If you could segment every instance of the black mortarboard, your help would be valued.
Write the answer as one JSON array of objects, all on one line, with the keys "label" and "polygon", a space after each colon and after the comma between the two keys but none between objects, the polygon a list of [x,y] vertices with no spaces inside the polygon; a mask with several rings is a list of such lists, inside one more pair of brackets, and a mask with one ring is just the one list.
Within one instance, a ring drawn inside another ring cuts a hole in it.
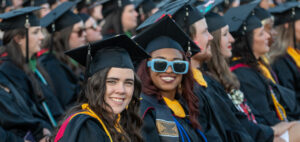
[{"label": "black mortarboard", "polygon": [[0,19],[2,19],[2,21],[0,24],[0,29],[3,31],[7,31],[20,28],[24,28],[26,29],[26,33],[25,37],[26,41],[26,56],[25,58],[27,63],[29,60],[29,44],[28,31],[29,27],[34,26],[40,26],[40,22],[38,18],[33,14],[34,11],[39,10],[42,8],[40,7],[25,7],[27,8],[23,8],[11,11],[6,13],[0,14]]},{"label": "black mortarboard", "polygon": [[189,55],[187,56],[193,55],[199,52],[200,52],[200,48],[192,41],[186,33],[182,31],[182,29],[168,16],[166,16],[151,26],[147,28],[133,38],[140,45],[149,53],[156,50],[164,48],[174,48],[185,52]]},{"label": "black mortarboard", "polygon": [[49,32],[52,33],[56,31],[59,31],[65,28],[73,25],[81,21],[81,18],[77,15],[73,13],[70,9],[74,6],[75,3],[71,2],[64,2],[54,9],[51,12],[41,19],[41,24],[44,28],[45,26]]},{"label": "black mortarboard", "polygon": [[83,21],[84,22],[85,22],[91,17],[87,14],[83,13],[80,13],[78,14]]},{"label": "black mortarboard", "polygon": [[141,13],[145,14],[149,12],[153,9],[157,7],[156,6],[154,2],[152,1],[154,0],[139,0],[135,2],[136,12],[137,10],[140,14]]},{"label": "black mortarboard", "polygon": [[227,25],[227,23],[225,21],[224,17],[219,15],[219,14],[213,12],[209,12],[209,13],[205,15],[206,20],[208,28],[209,33],[210,32],[213,32],[217,30],[222,28],[223,27]]},{"label": "black mortarboard", "polygon": [[133,0],[110,0],[104,3],[103,4],[102,14],[104,17],[104,18],[117,9],[123,8],[128,5],[131,4],[133,4]]},{"label": "black mortarboard", "polygon": [[6,13],[0,14],[0,19],[2,19],[2,21],[0,25],[0,29],[3,31],[6,31],[19,28],[25,28],[26,24],[28,24],[28,26],[40,26],[40,22],[38,18],[33,13],[34,11],[39,10],[42,8],[40,7],[25,7],[27,8],[23,8],[11,11]]},{"label": "black mortarboard", "polygon": [[254,9],[256,8],[259,3],[258,1],[232,8],[227,11],[224,16],[226,23],[228,23],[228,24],[230,28],[230,32],[234,35],[243,35],[248,32],[250,32],[256,28],[260,27],[262,26],[261,22],[255,15]]},{"label": "black mortarboard", "polygon": [[174,19],[179,26],[185,29],[189,29],[189,26],[200,20],[204,18],[204,17],[200,12],[199,10],[189,4],[189,1],[185,0],[180,0],[168,4],[164,6],[157,12],[144,21],[144,22],[136,29],[139,30],[148,26],[154,23],[160,18],[165,15],[171,15],[172,19]]},{"label": "black mortarboard", "polygon": [[22,5],[23,7],[32,6],[40,6],[46,3],[48,3],[48,1],[46,0],[25,0]]},{"label": "black mortarboard", "polygon": [[273,8],[269,9],[269,13],[270,12],[275,16],[275,20],[274,25],[280,25],[289,22],[295,21],[299,19],[300,19],[300,2],[286,2],[284,3],[279,5]]},{"label": "black mortarboard", "polygon": [[261,20],[262,21],[268,18],[271,18],[272,15],[269,13],[271,12],[269,12],[263,8],[259,7],[257,7],[254,9],[255,15],[255,16]]},{"label": "black mortarboard", "polygon": [[[68,55],[79,63],[87,68],[87,76],[90,77],[95,73],[105,68],[111,67],[126,68],[134,69],[133,63],[138,62],[146,58],[150,58],[150,56],[134,41],[125,35],[117,35],[117,36],[103,40],[81,47],[67,51],[66,54]],[[88,56],[91,56],[91,60],[87,62]],[[87,53],[90,52],[90,55]]]}]

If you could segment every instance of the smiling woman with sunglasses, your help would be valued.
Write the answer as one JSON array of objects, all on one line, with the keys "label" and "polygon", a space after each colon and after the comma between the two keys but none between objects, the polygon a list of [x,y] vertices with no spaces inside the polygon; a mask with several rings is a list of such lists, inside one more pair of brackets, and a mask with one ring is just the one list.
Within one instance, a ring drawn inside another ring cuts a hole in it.
[{"label": "smiling woman with sunglasses", "polygon": [[142,81],[143,90],[140,113],[144,122],[142,129],[142,133],[145,141],[198,141],[196,142],[206,141],[206,138],[200,130],[200,125],[198,121],[199,110],[198,109],[198,99],[193,92],[192,88],[193,84],[192,73],[189,67],[190,66],[186,56],[183,47],[189,47],[188,41],[191,46],[197,47],[180,28],[168,17],[165,17],[135,37],[135,40],[153,57],[142,61],[138,70],[138,74]]}]

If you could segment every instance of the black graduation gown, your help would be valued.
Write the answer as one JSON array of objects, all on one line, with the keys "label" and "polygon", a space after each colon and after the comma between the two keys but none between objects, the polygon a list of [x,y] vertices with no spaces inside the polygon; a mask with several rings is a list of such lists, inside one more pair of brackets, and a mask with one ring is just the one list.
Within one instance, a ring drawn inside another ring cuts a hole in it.
[{"label": "black graduation gown", "polygon": [[13,132],[16,136],[17,137],[22,137],[22,138],[30,131],[33,137],[37,140],[41,139],[43,136],[43,128],[47,128],[51,130],[51,125],[47,122],[44,120],[37,117],[34,117],[34,113],[33,112],[37,110],[32,110],[26,103],[23,97],[13,85],[0,73],[0,84],[5,87],[9,89],[9,92],[8,92],[1,88],[0,91],[0,116],[1,120],[0,122],[0,126],[7,131]]},{"label": "black graduation gown", "polygon": [[[255,116],[258,123],[263,124],[270,126],[272,126],[280,122],[280,121],[276,114],[273,102],[271,96],[268,84],[265,82],[265,78],[259,73],[253,69],[252,69],[248,67],[240,67],[242,68],[238,68],[233,71],[238,78],[240,82],[240,90],[243,92],[246,99],[252,111]],[[230,65],[233,66],[242,63],[238,60],[239,61],[235,61]]]},{"label": "black graduation gown", "polygon": [[[237,110],[232,101],[228,96],[224,88],[221,84],[211,77],[209,76],[205,76],[205,79],[209,85],[211,87],[217,92],[219,92],[214,95],[218,95],[219,99],[214,99],[217,100],[224,100],[222,101],[226,103],[223,105],[227,105],[231,110],[231,113],[233,114],[228,115],[227,113],[226,116],[231,116],[235,115],[236,117],[239,121],[241,125],[240,126],[240,127],[244,127],[252,138],[257,142],[272,142],[274,137],[274,133],[271,127],[261,124],[256,124],[248,120],[247,116],[243,113],[238,110]],[[218,105],[222,104],[220,103],[216,104]],[[238,123],[235,125],[239,125]],[[226,107],[221,107],[224,108]]]},{"label": "black graduation gown", "polygon": [[[16,88],[24,93],[24,96],[25,100],[30,101],[31,99],[31,104],[33,100],[36,105],[37,105],[40,112],[45,112],[43,107],[41,103],[41,98],[39,98],[35,95],[33,91],[33,87],[30,80],[27,76],[24,71],[20,69],[13,63],[8,59],[7,58],[0,66],[0,72],[2,72],[6,77]],[[57,120],[64,112],[64,110],[54,94],[53,93],[49,86],[46,86],[41,82],[39,84],[41,88],[44,95],[44,98],[49,107],[50,111]],[[41,80],[37,79],[38,80],[40,81]]]},{"label": "black graduation gown", "polygon": [[223,142],[227,141],[227,135],[224,128],[223,123],[219,117],[214,110],[215,105],[214,102],[210,96],[205,92],[201,86],[196,83],[195,82],[194,88],[194,92],[197,96],[199,100],[199,110],[200,114],[198,119],[202,129],[208,141],[213,141],[217,142],[218,141]]},{"label": "black graduation gown", "polygon": [[5,131],[1,126],[0,128],[0,142],[24,142],[24,139],[21,137],[19,137],[12,133],[8,131]]},{"label": "black graduation gown", "polygon": [[58,99],[62,105],[64,109],[66,109],[74,105],[74,103],[75,103],[80,90],[80,86],[78,83],[80,79],[80,78],[75,75],[71,70],[71,69],[56,58],[53,54],[48,53],[42,55],[38,57],[38,61],[43,68],[44,68],[50,77],[54,86],[56,95]]},{"label": "black graduation gown", "polygon": [[223,127],[225,130],[225,132],[227,139],[222,141],[238,142],[241,141],[245,141],[249,142],[254,141],[247,131],[241,124],[234,114],[233,114],[231,109],[224,101],[219,95],[220,92],[219,92],[212,87],[210,80],[209,81],[205,75],[204,74],[204,78],[209,86],[206,88],[202,87],[199,89],[203,89],[205,91],[205,95],[211,100],[211,107],[215,115],[214,117],[218,117],[222,123]]},{"label": "black graduation gown", "polygon": [[59,141],[57,142],[110,142],[110,140],[108,136],[105,132],[101,124],[100,124],[98,120],[88,115],[79,114],[72,119],[71,120],[68,124],[65,130],[63,135]]},{"label": "black graduation gown", "polygon": [[[143,125],[141,131],[142,136],[144,141],[147,142],[160,142],[161,140],[158,132],[156,126],[156,116],[155,109],[150,109],[153,108],[151,104],[144,99],[142,99],[140,109],[140,114],[143,120]],[[175,116],[175,119],[182,125],[184,129],[187,133],[192,142],[204,142],[200,134],[198,134],[196,130],[191,127],[191,125],[186,118],[180,118]],[[179,134],[179,141],[181,141],[181,138]],[[186,111],[186,106],[185,108],[183,104],[183,107]],[[186,142],[188,140],[184,138]],[[182,105],[181,101],[180,102]]]},{"label": "black graduation gown", "polygon": [[296,92],[296,96],[297,104],[300,104],[300,68],[298,67],[297,66],[294,61],[289,55],[284,55],[286,56],[280,57],[274,61],[274,62],[272,65],[273,70],[276,74],[280,85],[284,85],[283,86],[293,90]]}]

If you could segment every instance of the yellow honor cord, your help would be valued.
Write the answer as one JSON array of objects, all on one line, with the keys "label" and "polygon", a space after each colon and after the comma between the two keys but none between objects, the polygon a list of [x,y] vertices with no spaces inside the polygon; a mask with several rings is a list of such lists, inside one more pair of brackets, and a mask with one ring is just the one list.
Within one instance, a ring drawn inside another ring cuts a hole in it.
[{"label": "yellow honor cord", "polygon": [[195,68],[192,69],[193,75],[193,76],[196,82],[200,85],[206,88],[208,87],[206,86],[208,86],[206,81],[205,80],[201,71]]},{"label": "yellow honor cord", "polygon": [[264,65],[260,62],[259,61],[259,66],[262,71],[264,76],[269,79],[275,84],[276,84],[276,82],[271,73],[269,69]]},{"label": "yellow honor cord", "polygon": [[103,122],[100,118],[100,117],[95,114],[97,113],[95,113],[90,109],[88,104],[82,104],[82,109],[85,110],[89,110],[85,112],[81,112],[81,113],[89,115],[95,118],[99,121],[103,128],[105,132],[108,136],[111,142],[113,142],[112,138],[107,128]]},{"label": "yellow honor cord", "polygon": [[291,56],[296,64],[297,67],[300,68],[300,50],[296,49],[292,47],[288,47],[287,49],[287,53]]},{"label": "yellow honor cord", "polygon": [[175,100],[170,100],[169,98],[163,97],[164,100],[168,107],[172,110],[175,115],[181,118],[185,118],[186,116],[185,112],[182,106],[179,102],[180,101],[173,99]]}]

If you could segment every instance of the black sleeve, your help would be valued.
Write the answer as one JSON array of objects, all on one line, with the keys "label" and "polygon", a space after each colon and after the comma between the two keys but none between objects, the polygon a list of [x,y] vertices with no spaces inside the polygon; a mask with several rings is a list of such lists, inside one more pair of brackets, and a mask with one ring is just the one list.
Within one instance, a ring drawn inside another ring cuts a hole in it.
[{"label": "black sleeve", "polygon": [[23,138],[15,135],[15,134],[12,133],[4,130],[1,126],[0,129],[0,142],[24,142]]},{"label": "black sleeve", "polygon": [[95,119],[87,115],[77,115],[79,116],[75,116],[68,124],[65,130],[63,135],[59,141],[60,142],[106,142],[110,142],[108,135],[105,132],[103,128],[99,122]]},{"label": "black sleeve", "polygon": [[274,110],[275,109],[270,94],[268,86],[262,79],[260,75],[255,71],[251,69],[246,68],[242,68],[234,71],[240,82],[240,88],[248,102],[248,104],[251,108],[253,113],[255,116],[258,123],[261,123],[270,126],[277,124],[279,121]]},{"label": "black sleeve", "polygon": [[83,125],[80,130],[78,134],[78,138],[77,138],[76,142],[88,142],[86,141],[93,142],[110,142],[109,138],[105,132],[100,126],[99,128],[99,122],[95,122],[94,120],[87,120]]},{"label": "black sleeve", "polygon": [[158,132],[156,128],[155,117],[155,115],[153,111],[149,110],[149,111],[145,113],[143,120],[142,131],[141,130],[142,136],[145,142],[160,142],[160,138]]},{"label": "black sleeve", "polygon": [[283,86],[293,90],[296,92],[297,101],[299,104],[300,100],[300,69],[294,64],[292,60],[287,57],[283,57],[278,59],[272,64],[273,71],[276,73],[279,83]]}]

